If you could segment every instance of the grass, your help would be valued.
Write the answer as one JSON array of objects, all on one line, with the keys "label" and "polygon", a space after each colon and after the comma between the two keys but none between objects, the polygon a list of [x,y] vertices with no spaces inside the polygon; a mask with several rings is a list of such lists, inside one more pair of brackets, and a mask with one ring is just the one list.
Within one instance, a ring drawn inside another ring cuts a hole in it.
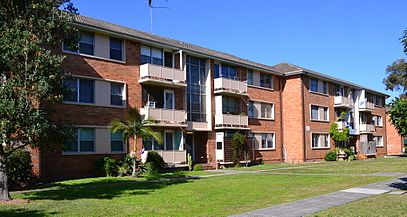
[{"label": "grass", "polygon": [[[278,172],[288,171],[286,172],[298,171],[304,173],[311,171],[309,176],[290,174],[251,173],[197,179],[189,176],[215,174],[207,171],[167,173],[154,177],[146,177],[138,178],[122,177],[79,179],[53,183],[47,186],[29,192],[12,194],[13,198],[31,199],[32,203],[16,205],[0,205],[0,216],[4,217],[11,216],[103,216],[223,216],[240,213],[252,210],[302,199],[383,180],[389,179],[392,177],[320,176],[311,174],[315,169],[329,174],[337,169],[337,173],[357,174],[360,170],[365,173],[384,172],[407,172],[406,167],[407,159],[403,158],[397,159],[381,159],[365,161],[324,163],[293,165],[282,164],[266,165],[248,168],[238,168],[246,170],[258,170],[269,169]],[[364,209],[365,206],[355,210]],[[177,178],[173,180],[167,178]]]},{"label": "grass", "polygon": [[407,194],[401,195],[391,195],[385,194],[383,195],[373,196],[365,199],[344,205],[332,208],[316,214],[314,216],[322,217],[335,216],[367,216],[389,216],[387,217],[395,216],[407,216]]}]

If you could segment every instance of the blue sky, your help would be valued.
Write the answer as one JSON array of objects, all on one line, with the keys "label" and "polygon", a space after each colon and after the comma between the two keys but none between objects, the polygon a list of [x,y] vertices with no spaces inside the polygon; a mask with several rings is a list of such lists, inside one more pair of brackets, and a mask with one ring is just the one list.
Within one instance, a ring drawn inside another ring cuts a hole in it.
[{"label": "blue sky", "polygon": [[[169,9],[153,9],[153,33],[199,45],[231,54],[265,64],[272,65],[282,62],[287,62],[299,65],[316,71],[347,80],[384,92],[385,88],[382,81],[385,76],[385,67],[398,58],[405,57],[399,39],[407,25],[407,0],[389,0],[385,1],[373,0],[279,0],[167,0],[153,0],[153,5],[167,7]],[[87,1],[72,0],[81,14],[145,31],[150,32],[150,20],[148,0],[109,0]],[[386,92],[394,96],[396,93]]]}]

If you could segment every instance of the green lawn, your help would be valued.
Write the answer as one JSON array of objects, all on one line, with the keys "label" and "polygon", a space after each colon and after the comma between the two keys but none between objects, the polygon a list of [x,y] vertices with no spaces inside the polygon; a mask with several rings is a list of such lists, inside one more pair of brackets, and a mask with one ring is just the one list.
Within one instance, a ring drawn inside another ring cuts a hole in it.
[{"label": "green lawn", "polygon": [[384,195],[374,196],[358,201],[341,206],[335,207],[316,214],[314,216],[322,217],[337,216],[359,216],[385,216],[389,217],[394,216],[394,217],[403,216],[407,216],[407,194],[401,195],[390,195],[386,194]]},{"label": "green lawn", "polygon": [[[190,176],[213,174],[212,172],[194,172],[167,173],[153,178],[140,178],[134,179],[129,177],[119,178],[97,178],[73,180],[54,183],[31,192],[12,194],[13,198],[21,198],[33,200],[30,204],[12,205],[0,205],[0,216],[48,216],[52,215],[63,216],[224,216],[302,199],[318,195],[388,179],[392,177],[327,176],[311,175],[307,176],[291,174],[285,174],[279,175],[267,173],[256,173],[222,176],[198,179],[189,177]],[[406,159],[400,158],[398,159],[381,159],[365,161],[322,163],[295,165],[279,164],[245,168],[251,170],[278,169],[277,172],[297,170],[305,172],[312,169],[307,166],[312,166],[329,174],[333,171],[353,173],[370,173],[380,171],[397,171],[406,172]],[[166,178],[178,178],[170,181]],[[299,165],[303,169],[296,169]]]}]

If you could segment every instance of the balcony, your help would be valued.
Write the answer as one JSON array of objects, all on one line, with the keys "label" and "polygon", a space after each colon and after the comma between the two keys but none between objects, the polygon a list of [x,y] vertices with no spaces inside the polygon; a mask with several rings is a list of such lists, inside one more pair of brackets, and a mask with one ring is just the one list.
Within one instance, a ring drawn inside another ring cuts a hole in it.
[{"label": "balcony", "polygon": [[223,77],[219,78],[215,78],[214,81],[214,93],[222,93],[232,95],[248,95],[247,92],[247,83],[239,80],[237,80],[226,78],[221,78]]},{"label": "balcony", "polygon": [[351,108],[354,106],[354,102],[353,99],[341,96],[335,96],[334,99],[334,107],[338,107]]},{"label": "balcony", "polygon": [[153,108],[145,107],[140,109],[140,114],[145,116],[145,119],[151,119],[157,121],[156,126],[160,126],[179,127],[185,127],[187,126],[186,119],[186,112],[183,110],[168,109],[158,108]]},{"label": "balcony", "polygon": [[374,109],[375,108],[374,103],[369,102],[365,100],[364,101],[360,101],[359,106],[359,111],[361,111],[372,112]]},{"label": "balcony", "polygon": [[174,68],[170,68],[158,65],[148,64],[144,64],[140,66],[140,76],[139,83],[141,83],[157,85],[169,87],[186,87],[187,85],[184,71]]},{"label": "balcony", "polygon": [[215,117],[215,129],[249,129],[248,126],[248,116],[244,115],[221,114],[216,114]]},{"label": "balcony", "polygon": [[371,133],[375,132],[375,126],[372,124],[360,124],[359,131],[361,133]]}]

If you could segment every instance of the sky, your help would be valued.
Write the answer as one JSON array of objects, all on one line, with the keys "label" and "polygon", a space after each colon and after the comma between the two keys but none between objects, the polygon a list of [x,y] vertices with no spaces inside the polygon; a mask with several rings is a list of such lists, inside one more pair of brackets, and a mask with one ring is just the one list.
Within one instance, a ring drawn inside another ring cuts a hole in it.
[{"label": "sky", "polygon": [[[382,81],[386,76],[386,67],[398,58],[406,57],[399,40],[407,26],[407,0],[279,0],[153,0],[153,6],[167,8],[154,8],[152,14],[152,33],[232,54],[242,58],[269,65],[273,65],[283,62],[292,63],[319,72],[356,83],[395,96],[399,93],[386,91]],[[82,0],[73,0],[74,5],[78,8],[81,15],[89,16],[151,33],[150,17],[148,0],[100,0],[96,1]]]}]

